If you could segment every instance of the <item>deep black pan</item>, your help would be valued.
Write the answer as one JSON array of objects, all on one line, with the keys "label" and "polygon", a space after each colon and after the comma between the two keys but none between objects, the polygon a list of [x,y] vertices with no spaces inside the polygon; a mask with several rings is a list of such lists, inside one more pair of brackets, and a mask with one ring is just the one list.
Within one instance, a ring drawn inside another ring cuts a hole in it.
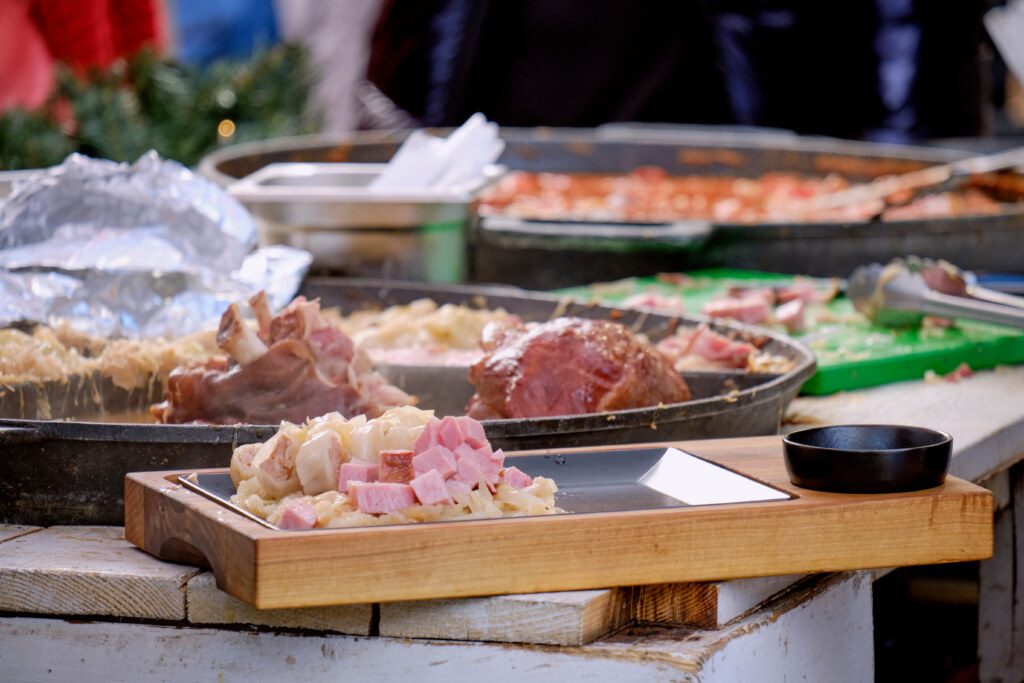
[{"label": "deep black pan", "polygon": [[[150,402],[159,398],[159,388],[134,393],[118,390],[107,382],[77,380],[67,384],[9,387],[0,402],[6,415],[38,417],[44,404],[49,417],[75,420],[0,419],[0,522],[31,524],[75,523],[118,524],[122,521],[123,474],[133,471],[227,466],[234,446],[268,438],[276,426],[211,426],[101,423],[127,410],[142,414]],[[484,426],[495,449],[516,450],[771,434],[777,432],[783,411],[815,369],[813,353],[789,338],[742,326],[712,323],[717,331],[744,337],[757,337],[768,352],[795,360],[795,369],[782,375],[748,375],[741,373],[696,373],[687,376],[696,399],[687,402],[650,408],[577,416],[489,421]],[[321,299],[324,306],[340,306],[345,312],[368,307],[385,307],[425,297],[477,307],[501,307],[528,320],[545,320],[558,314],[615,320],[658,341],[681,325],[695,325],[702,317],[672,317],[569,302],[557,297],[504,287],[439,286],[367,280],[308,279],[302,293]],[[448,369],[437,376],[449,378],[441,391],[466,394],[472,388]],[[107,400],[95,402],[96,391]]]}]

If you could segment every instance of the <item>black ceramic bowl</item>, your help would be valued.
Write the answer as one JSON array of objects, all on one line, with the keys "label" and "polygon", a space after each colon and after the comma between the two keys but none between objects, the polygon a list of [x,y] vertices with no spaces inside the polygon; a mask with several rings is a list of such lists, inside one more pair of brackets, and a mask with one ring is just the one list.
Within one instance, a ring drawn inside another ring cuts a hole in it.
[{"label": "black ceramic bowl", "polygon": [[923,489],[938,486],[944,482],[950,462],[952,437],[945,433],[924,428],[893,425],[838,425],[807,429],[791,433],[784,438],[785,463],[792,483],[800,487],[831,492],[858,493],[888,493]]}]

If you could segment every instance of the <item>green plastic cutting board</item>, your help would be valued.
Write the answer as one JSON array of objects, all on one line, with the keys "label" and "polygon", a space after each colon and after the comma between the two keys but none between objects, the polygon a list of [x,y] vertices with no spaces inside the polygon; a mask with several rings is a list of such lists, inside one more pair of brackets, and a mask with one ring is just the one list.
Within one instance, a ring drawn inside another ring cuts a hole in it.
[{"label": "green plastic cutting board", "polygon": [[[806,332],[792,335],[813,350],[818,358],[818,372],[803,386],[802,393],[820,395],[924,377],[928,370],[943,375],[966,363],[975,370],[1006,364],[1024,363],[1024,332],[1012,328],[960,319],[954,328],[917,328],[895,329],[873,325],[855,311],[850,300],[839,297],[828,304],[808,307]],[[689,313],[699,313],[708,299],[725,294],[732,285],[776,285],[792,281],[792,276],[731,269],[710,269],[689,272],[690,280],[680,285],[652,277],[645,277],[559,290],[574,297],[620,303],[634,294],[651,291],[683,297]]]}]

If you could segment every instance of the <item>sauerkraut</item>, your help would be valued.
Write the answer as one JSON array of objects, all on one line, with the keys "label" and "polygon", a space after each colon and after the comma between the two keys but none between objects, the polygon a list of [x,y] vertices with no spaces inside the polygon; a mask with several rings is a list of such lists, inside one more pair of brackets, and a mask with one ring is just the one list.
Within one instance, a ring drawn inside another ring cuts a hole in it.
[{"label": "sauerkraut", "polygon": [[479,342],[484,325],[496,320],[515,320],[514,316],[501,309],[489,310],[450,304],[439,305],[431,299],[419,299],[409,304],[394,306],[381,311],[358,311],[344,317],[335,317],[334,322],[376,361],[397,364],[452,364],[467,365],[478,360],[481,354]]},{"label": "sauerkraut", "polygon": [[[367,420],[362,415],[347,420],[337,412],[313,419],[302,425],[283,422],[278,432],[265,443],[241,446],[234,452],[231,463],[231,475],[236,487],[231,503],[273,524],[279,524],[287,506],[296,500],[316,510],[316,528],[327,528],[397,524],[554,514],[561,512],[555,505],[556,485],[551,479],[534,477],[527,486],[517,487],[500,477],[491,484],[481,479],[477,488],[460,490],[453,494],[451,503],[429,505],[417,504],[378,515],[361,511],[353,494],[333,489],[324,491],[319,478],[314,482],[310,473],[322,472],[321,464],[334,464],[335,473],[341,464],[352,461],[379,463],[381,451],[423,451],[431,447],[432,439],[422,438],[426,430],[442,424],[428,411],[407,406],[390,409],[379,418]],[[340,444],[340,453],[331,454],[327,449],[310,450],[309,458],[323,458],[324,463],[304,463],[302,447],[323,434],[334,434]],[[470,435],[466,442],[475,443]],[[470,418],[445,418],[463,420]]]}]

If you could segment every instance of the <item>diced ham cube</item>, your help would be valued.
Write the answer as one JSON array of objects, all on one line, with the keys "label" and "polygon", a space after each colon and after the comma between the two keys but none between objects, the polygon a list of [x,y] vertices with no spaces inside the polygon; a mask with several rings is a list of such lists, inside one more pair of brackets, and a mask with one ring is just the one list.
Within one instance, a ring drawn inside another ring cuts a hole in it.
[{"label": "diced ham cube", "polygon": [[499,459],[495,459],[493,454],[489,448],[474,449],[467,443],[462,443],[454,451],[457,460],[460,462],[464,459],[471,459],[475,461],[480,471],[488,482],[493,484],[497,482],[502,465],[503,456]]},{"label": "diced ham cube", "polygon": [[445,416],[440,422],[437,427],[437,431],[436,442],[453,451],[457,446],[463,442],[464,438],[461,428],[455,417],[449,416]]},{"label": "diced ham cube", "polygon": [[803,299],[798,298],[790,301],[778,307],[775,312],[775,318],[777,322],[783,324],[789,332],[797,332],[805,330],[805,303]]},{"label": "diced ham cube", "polygon": [[777,300],[779,304],[785,304],[794,301],[799,300],[805,303],[811,303],[816,301],[818,297],[817,290],[813,282],[801,279],[797,279],[790,285],[776,289]]},{"label": "diced ham cube", "polygon": [[406,484],[416,476],[412,463],[414,456],[413,451],[405,450],[388,450],[380,452],[380,463],[378,471],[378,478],[380,482]]},{"label": "diced ham cube", "polygon": [[678,313],[685,313],[687,309],[685,301],[682,297],[662,294],[655,292],[642,292],[629,297],[622,302],[621,306],[625,308],[647,308]]},{"label": "diced ham cube", "polygon": [[357,460],[353,460],[343,464],[339,467],[338,482],[338,490],[343,493],[347,493],[349,488],[349,482],[373,482],[377,481],[378,475],[378,465],[371,463]]},{"label": "diced ham cube", "polygon": [[499,469],[503,467],[505,458],[506,457],[502,449],[497,450],[492,452],[490,458],[495,462]]},{"label": "diced ham cube", "polygon": [[449,479],[445,483],[449,496],[454,500],[463,500],[468,497],[472,490],[472,488],[464,483],[455,479]]},{"label": "diced ham cube", "polygon": [[974,376],[974,372],[966,362],[962,362],[958,367],[951,372],[943,376],[944,380],[948,382],[957,382]]},{"label": "diced ham cube", "polygon": [[315,509],[309,502],[299,499],[292,499],[286,503],[283,509],[281,517],[278,523],[278,528],[286,530],[305,530],[313,528],[317,521],[317,514]]},{"label": "diced ham cube", "polygon": [[453,500],[450,496],[444,479],[436,469],[431,469],[412,480],[410,484],[418,500],[424,505],[453,504]]},{"label": "diced ham cube", "polygon": [[762,287],[730,287],[728,291],[728,297],[734,299],[740,300],[749,299],[759,299],[763,300],[770,306],[776,305],[776,298],[777,292],[772,287],[764,286]]},{"label": "diced ham cube", "polygon": [[685,351],[685,355],[695,355],[718,367],[743,368],[747,366],[750,355],[758,350],[751,344],[730,339],[713,331],[705,325],[701,325],[694,332]]},{"label": "diced ham cube", "polygon": [[482,443],[486,443],[487,441],[483,425],[478,421],[468,416],[458,416],[455,419],[459,425],[462,433],[465,438],[473,438]]},{"label": "diced ham cube", "polygon": [[456,458],[452,451],[440,445],[435,445],[413,457],[412,464],[414,470],[418,475],[435,469],[443,479],[447,479],[457,472]]},{"label": "diced ham cube", "polygon": [[464,457],[476,457],[478,453],[486,456],[490,454],[490,448],[474,447],[470,442],[464,442],[455,447],[452,451],[457,459]]},{"label": "diced ham cube", "polygon": [[771,310],[771,306],[765,297],[758,295],[753,295],[738,299],[728,297],[710,301],[702,309],[703,313],[711,317],[732,318],[748,324],[755,324],[768,320]]},{"label": "diced ham cube", "polygon": [[416,455],[437,444],[436,433],[437,435],[437,426],[440,421],[436,418],[431,418],[431,420],[424,428],[418,437],[414,444],[413,450]]},{"label": "diced ham cube", "polygon": [[517,468],[513,466],[505,468],[502,472],[502,480],[507,484],[513,488],[518,489],[526,488],[532,484],[532,478]]},{"label": "diced ham cube", "polygon": [[415,504],[416,500],[415,493],[411,486],[407,484],[378,482],[374,483],[353,482],[349,485],[349,490],[355,502],[357,509],[367,514],[384,514],[404,509]]},{"label": "diced ham cube", "polygon": [[480,480],[485,477],[475,457],[464,457],[458,459],[457,466],[457,470],[454,479],[472,488],[478,487]]},{"label": "diced ham cube", "polygon": [[486,449],[490,450],[490,445],[485,439],[481,440],[473,436],[467,436],[462,443],[468,445],[475,450],[486,448]]}]

